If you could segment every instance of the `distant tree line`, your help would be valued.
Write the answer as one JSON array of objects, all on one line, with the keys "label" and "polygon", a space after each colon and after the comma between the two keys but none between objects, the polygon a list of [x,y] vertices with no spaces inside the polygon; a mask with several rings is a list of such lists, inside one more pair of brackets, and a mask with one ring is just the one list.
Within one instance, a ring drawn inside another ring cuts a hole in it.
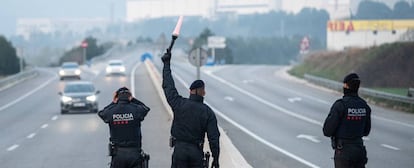
[{"label": "distant tree line", "polygon": [[[218,15],[216,19],[211,19],[199,17],[185,17],[180,36],[191,37],[195,37],[207,27],[217,35],[229,37],[291,37],[299,35],[302,36],[308,36],[319,39],[319,41],[324,42],[326,38],[326,24],[329,19],[329,15],[327,11],[310,8],[305,8],[296,14],[289,13],[282,11],[274,11],[262,14],[239,15],[229,14]],[[164,17],[160,18],[147,20],[142,20],[137,22],[124,25],[122,30],[128,32],[132,32],[136,35],[144,35],[153,38],[157,38],[162,31],[168,34],[172,31],[177,20],[177,17]],[[121,25],[112,25],[110,29],[112,33],[122,33],[120,29],[114,27],[121,27]]]},{"label": "distant tree line", "polygon": [[4,76],[14,74],[20,71],[20,65],[19,63],[20,59],[18,58],[16,53],[16,49],[12,44],[12,43],[7,40],[4,36],[0,35],[0,76]]},{"label": "distant tree line", "polygon": [[[226,38],[226,48],[222,49],[215,49],[215,63],[238,64],[288,64],[292,61],[296,61],[299,57],[299,46],[303,36],[296,35],[298,36],[288,37],[234,37]],[[196,48],[201,47],[205,47],[207,44],[207,37],[215,35],[210,29],[206,28],[200,34],[194,41],[192,46],[190,47],[189,51]],[[313,39],[309,39],[313,42],[311,44],[313,50],[323,49],[324,47],[321,42]],[[211,55],[211,50],[209,50],[207,54]]]},{"label": "distant tree line", "polygon": [[406,1],[401,0],[395,3],[392,9],[385,4],[383,3],[369,0],[365,0],[360,3],[358,7],[357,12],[355,16],[352,16],[353,19],[366,19],[370,20],[377,19],[414,19],[414,5],[412,2],[411,4]]},{"label": "distant tree line", "polygon": [[[101,45],[97,45],[97,39],[93,37],[88,37],[82,41],[85,41],[88,45],[85,49],[80,46],[80,44],[77,46],[64,53],[62,57],[60,58],[59,63],[60,65],[62,62],[71,61],[78,62],[79,64],[83,64],[87,63],[85,61],[91,60],[93,58],[100,55],[104,54],[108,49],[112,47],[113,43],[105,43]],[[86,56],[84,60],[84,58],[84,51]]]}]

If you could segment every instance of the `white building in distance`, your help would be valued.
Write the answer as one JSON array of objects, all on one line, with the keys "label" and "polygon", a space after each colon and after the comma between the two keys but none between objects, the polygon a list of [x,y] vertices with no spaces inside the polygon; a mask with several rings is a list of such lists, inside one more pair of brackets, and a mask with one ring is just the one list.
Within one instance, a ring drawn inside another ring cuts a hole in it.
[{"label": "white building in distance", "polygon": [[105,30],[107,25],[109,24],[109,19],[97,18],[91,19],[87,18],[69,19],[59,19],[37,18],[21,18],[17,20],[16,30],[16,34],[22,36],[26,39],[30,38],[30,35],[34,33],[42,33],[46,34],[59,32],[63,34],[68,33],[79,34],[83,34],[89,30],[98,29]]},{"label": "white building in distance", "polygon": [[142,19],[147,19],[182,15],[185,16],[199,16],[203,17],[210,18],[214,16],[219,13],[251,14],[254,13],[266,13],[272,10],[279,10],[282,0],[213,0],[127,0],[126,9],[126,20],[130,22]]}]

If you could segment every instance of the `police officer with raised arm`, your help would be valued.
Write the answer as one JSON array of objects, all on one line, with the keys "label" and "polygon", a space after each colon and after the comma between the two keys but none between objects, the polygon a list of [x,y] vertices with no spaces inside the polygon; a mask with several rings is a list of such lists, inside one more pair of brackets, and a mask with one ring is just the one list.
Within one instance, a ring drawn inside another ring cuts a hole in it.
[{"label": "police officer with raised arm", "polygon": [[363,99],[358,96],[358,91],[360,84],[359,76],[355,73],[352,73],[344,77],[343,84],[343,91],[344,95],[342,99],[337,100],[332,106],[323,126],[323,132],[326,137],[331,137],[332,143],[332,148],[335,150],[334,155],[334,160],[335,168],[364,168],[368,160],[365,146],[364,146],[362,137],[366,136],[370,133],[371,125],[371,110],[367,103]]},{"label": "police officer with raised arm", "polygon": [[144,154],[141,148],[142,145],[141,124],[150,109],[142,102],[134,98],[128,88],[122,87],[116,91],[112,102],[102,110],[98,112],[99,117],[106,123],[109,125],[110,135],[109,154],[111,157],[111,168],[141,168],[148,163],[144,162],[149,160],[149,155]]},{"label": "police officer with raised arm", "polygon": [[205,134],[207,133],[210,149],[212,153],[213,160],[211,168],[219,168],[219,152],[220,154],[219,139],[220,135],[217,124],[217,120],[215,114],[210,107],[203,103],[203,100],[206,93],[204,82],[201,80],[197,80],[192,83],[190,87],[190,94],[189,98],[185,98],[179,95],[175,87],[174,81],[172,76],[170,67],[171,53],[167,51],[162,58],[164,64],[163,71],[163,81],[162,86],[167,100],[172,109],[174,116],[171,129],[171,139],[170,146],[174,148],[172,159],[172,168],[201,168],[207,166],[203,164],[203,149]]}]

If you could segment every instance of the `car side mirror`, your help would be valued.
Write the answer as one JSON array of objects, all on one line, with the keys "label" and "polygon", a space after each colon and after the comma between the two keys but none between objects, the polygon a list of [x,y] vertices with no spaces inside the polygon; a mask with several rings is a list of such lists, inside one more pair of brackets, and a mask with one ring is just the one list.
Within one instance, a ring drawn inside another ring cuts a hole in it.
[{"label": "car side mirror", "polygon": [[100,90],[98,90],[97,89],[96,94],[99,94],[100,92]]},{"label": "car side mirror", "polygon": [[58,92],[58,95],[62,96],[62,92]]}]

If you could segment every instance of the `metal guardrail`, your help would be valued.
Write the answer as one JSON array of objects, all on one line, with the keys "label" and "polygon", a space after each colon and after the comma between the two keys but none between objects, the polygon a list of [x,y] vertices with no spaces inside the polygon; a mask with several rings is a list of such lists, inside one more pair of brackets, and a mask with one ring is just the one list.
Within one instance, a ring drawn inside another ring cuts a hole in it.
[{"label": "metal guardrail", "polygon": [[409,88],[407,95],[409,97],[414,97],[414,88]]},{"label": "metal guardrail", "polygon": [[[359,90],[359,94],[362,95],[389,100],[398,102],[407,103],[413,105],[414,103],[414,97],[410,97],[397,95],[383,92],[371,89],[361,87]],[[323,78],[307,74],[306,75],[305,73],[304,78],[310,82],[319,85],[338,91],[342,91],[343,83]]]},{"label": "metal guardrail", "polygon": [[31,69],[23,72],[12,75],[0,80],[0,90],[3,90],[16,84],[22,81],[35,76],[36,74],[37,76],[37,71],[35,69]]}]

